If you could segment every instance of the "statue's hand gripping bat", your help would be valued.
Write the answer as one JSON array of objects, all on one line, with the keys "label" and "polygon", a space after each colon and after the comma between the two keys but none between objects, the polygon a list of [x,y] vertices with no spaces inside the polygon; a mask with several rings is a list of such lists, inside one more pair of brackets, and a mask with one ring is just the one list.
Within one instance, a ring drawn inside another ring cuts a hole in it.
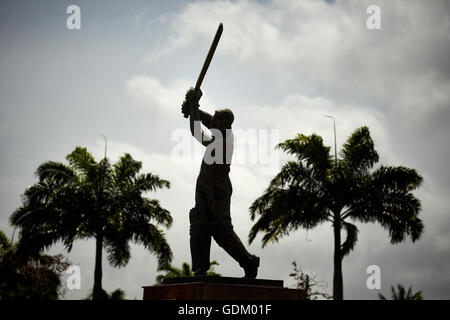
[{"label": "statue's hand gripping bat", "polygon": [[[212,43],[207,56],[204,62],[203,66],[199,75],[195,86],[195,90],[201,89],[200,88],[211,61],[216,49],[222,33],[223,31],[223,25],[224,24],[220,23]],[[184,111],[184,117],[188,119],[189,113],[189,112],[185,113]]]}]

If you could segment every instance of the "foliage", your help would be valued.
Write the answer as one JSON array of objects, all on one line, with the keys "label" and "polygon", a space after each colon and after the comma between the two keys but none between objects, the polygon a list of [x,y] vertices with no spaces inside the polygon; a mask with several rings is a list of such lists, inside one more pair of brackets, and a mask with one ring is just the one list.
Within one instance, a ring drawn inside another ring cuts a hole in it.
[{"label": "foliage", "polygon": [[[181,277],[190,277],[194,275],[190,265],[186,262],[183,262],[182,266],[181,268],[177,268],[173,266],[169,265],[170,266],[162,266],[164,267],[158,269],[158,271],[165,271],[166,273],[165,274],[161,274],[156,277],[156,280],[157,284],[162,284],[164,279],[166,278]],[[207,272],[206,276],[221,276],[221,274],[216,272],[215,271],[215,266],[219,265],[219,263],[215,260],[214,260],[210,262],[210,268]]]},{"label": "foliage", "polygon": [[[258,233],[263,233],[262,246],[274,242],[300,228],[311,229],[326,222],[332,222],[335,238],[335,245],[333,295],[335,299],[343,299],[342,278],[342,259],[354,249],[358,238],[358,229],[354,222],[369,223],[378,222],[389,234],[392,244],[403,242],[407,236],[414,242],[419,239],[423,231],[423,223],[418,217],[421,207],[420,201],[411,193],[422,183],[422,177],[413,169],[400,166],[380,166],[374,170],[374,165],[379,161],[368,127],[362,127],[355,130],[346,141],[340,154],[340,158],[334,159],[330,156],[330,147],[324,146],[322,138],[315,134],[308,136],[301,134],[278,145],[278,148],[294,156],[295,160],[287,162],[273,179],[262,195],[254,201],[250,208],[250,217],[255,222],[249,234],[249,243],[253,242]],[[346,231],[346,240],[341,241],[341,230]]]},{"label": "foliage", "polygon": [[[119,288],[113,291],[109,294],[104,290],[102,288],[101,296],[102,294],[101,300],[110,300],[115,301],[122,300],[126,300],[125,297],[125,292],[121,289]],[[93,298],[93,292],[92,292],[83,300],[92,300]]]},{"label": "foliage", "polygon": [[109,296],[109,300],[125,300],[125,293],[124,291],[120,289],[115,289]]},{"label": "foliage", "polygon": [[[391,286],[392,301],[393,300],[423,300],[422,292],[420,291],[413,293],[411,287],[409,287],[407,291],[405,289],[403,285],[399,284],[397,284],[397,289],[393,286]],[[382,294],[378,294],[379,299],[382,300],[387,300],[387,298],[383,295]]]},{"label": "foliage", "polygon": [[30,258],[18,251],[18,245],[13,245],[6,237],[4,233],[0,230],[0,300],[11,300],[15,299],[28,300],[54,300],[65,293],[62,290],[61,276],[62,272],[68,268],[71,263],[61,254],[52,256],[40,253],[36,258]]},{"label": "foliage", "polygon": [[20,241],[23,251],[36,255],[41,249],[46,249],[58,241],[62,241],[69,252],[76,240],[96,238],[96,253],[94,279],[94,298],[101,298],[101,271],[102,249],[106,249],[108,263],[116,267],[126,266],[131,256],[129,242],[143,244],[149,251],[157,256],[159,266],[168,265],[172,259],[172,252],[165,238],[165,234],[157,225],[169,228],[173,222],[169,211],[161,207],[159,201],[143,197],[144,193],[170,187],[170,183],[150,173],[141,174],[142,163],[133,159],[127,152],[113,166],[106,157],[97,163],[86,148],[78,147],[66,157],[68,164],[51,161],[41,164],[36,171],[38,182],[25,190],[22,201],[23,205],[13,213],[9,221],[15,226],[20,227]]},{"label": "foliage", "polygon": [[299,289],[304,290],[306,300],[315,300],[321,297],[327,299],[332,299],[332,296],[331,296],[325,292],[322,292],[322,290],[325,290],[326,285],[323,281],[317,280],[316,275],[309,275],[303,272],[300,267],[299,268],[295,260],[292,262],[293,268],[293,272],[288,275],[294,278],[296,282],[296,288]]}]

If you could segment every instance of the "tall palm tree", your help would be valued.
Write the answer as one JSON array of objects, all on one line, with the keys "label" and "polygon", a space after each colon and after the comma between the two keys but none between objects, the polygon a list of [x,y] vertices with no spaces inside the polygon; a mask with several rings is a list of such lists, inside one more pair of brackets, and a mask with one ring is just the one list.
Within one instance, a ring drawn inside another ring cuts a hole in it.
[{"label": "tall palm tree", "polygon": [[[258,217],[249,234],[250,244],[259,232],[264,234],[262,240],[263,246],[280,238],[299,228],[310,229],[328,221],[333,225],[334,239],[334,255],[333,298],[339,300],[343,299],[342,259],[353,250],[357,241],[358,228],[347,220],[358,221],[364,223],[377,222],[389,232],[391,243],[403,242],[408,235],[413,242],[419,239],[424,227],[418,215],[421,208],[420,201],[411,193],[422,183],[422,178],[415,170],[404,167],[381,166],[373,171],[372,167],[380,160],[374,148],[374,144],[367,127],[361,127],[353,132],[344,145],[339,158],[333,159],[330,155],[330,147],[324,146],[321,137],[314,134],[307,136],[299,133],[295,138],[279,144],[278,148],[295,156],[296,160],[287,162],[272,180],[262,196],[255,200],[250,209],[250,216],[253,221]],[[347,237],[343,243],[341,239],[341,228],[346,231]]]},{"label": "tall palm tree", "polygon": [[[397,284],[397,289],[393,286],[391,286],[392,300],[423,300],[422,293],[423,292],[419,291],[415,293],[412,292],[412,288],[410,286],[406,292],[405,288],[400,284]],[[387,299],[384,295],[380,294],[378,294],[380,300],[387,300]]]},{"label": "tall palm tree", "polygon": [[152,253],[157,256],[159,266],[169,264],[172,259],[172,253],[163,231],[156,226],[159,224],[167,228],[171,226],[172,218],[169,211],[161,207],[158,201],[144,197],[143,193],[170,186],[169,182],[149,173],[139,174],[143,164],[133,159],[130,154],[125,154],[113,165],[105,158],[97,163],[86,148],[78,147],[66,157],[68,164],[50,161],[41,164],[36,172],[39,181],[24,191],[22,205],[13,213],[10,219],[12,225],[20,227],[20,243],[24,251],[35,254],[60,240],[70,252],[75,240],[93,238],[96,242],[93,299],[107,298],[102,287],[102,250],[106,249],[108,262],[116,267],[126,266],[130,258],[130,241],[142,244]]}]

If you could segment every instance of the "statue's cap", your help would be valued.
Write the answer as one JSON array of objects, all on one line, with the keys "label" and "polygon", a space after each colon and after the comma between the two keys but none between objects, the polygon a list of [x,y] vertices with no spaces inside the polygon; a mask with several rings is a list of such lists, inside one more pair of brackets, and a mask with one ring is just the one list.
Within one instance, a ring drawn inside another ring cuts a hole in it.
[{"label": "statue's cap", "polygon": [[234,121],[234,115],[232,111],[228,108],[223,108],[225,109],[218,110],[217,113],[218,113],[222,116],[226,118],[227,122],[231,125]]}]

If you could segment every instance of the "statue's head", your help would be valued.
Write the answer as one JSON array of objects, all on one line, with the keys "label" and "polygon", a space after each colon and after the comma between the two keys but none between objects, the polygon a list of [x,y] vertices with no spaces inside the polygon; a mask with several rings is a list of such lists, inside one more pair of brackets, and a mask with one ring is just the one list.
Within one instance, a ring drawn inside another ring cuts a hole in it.
[{"label": "statue's head", "polygon": [[215,111],[215,112],[211,121],[211,128],[217,129],[220,130],[231,129],[231,126],[234,120],[234,115],[233,113],[230,109],[226,108],[219,110]]}]

